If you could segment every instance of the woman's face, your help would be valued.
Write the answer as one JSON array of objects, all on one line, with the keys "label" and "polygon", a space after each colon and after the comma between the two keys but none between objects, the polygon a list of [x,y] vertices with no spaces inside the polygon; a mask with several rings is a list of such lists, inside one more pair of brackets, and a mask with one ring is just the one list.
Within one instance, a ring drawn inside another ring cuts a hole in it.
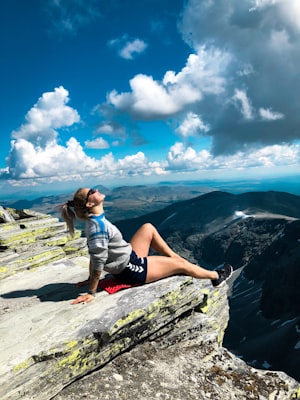
[{"label": "woman's face", "polygon": [[87,188],[83,190],[86,192],[86,203],[92,203],[95,205],[99,205],[104,201],[105,197],[105,195],[101,193],[100,193],[98,189],[91,189]]}]

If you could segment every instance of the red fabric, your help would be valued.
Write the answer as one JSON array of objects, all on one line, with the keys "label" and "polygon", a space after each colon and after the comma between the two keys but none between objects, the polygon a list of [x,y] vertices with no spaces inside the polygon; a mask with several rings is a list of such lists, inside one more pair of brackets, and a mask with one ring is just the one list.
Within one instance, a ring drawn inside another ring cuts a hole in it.
[{"label": "red fabric", "polygon": [[121,290],[137,286],[140,286],[137,284],[127,284],[121,283],[116,280],[113,278],[107,278],[99,281],[98,287],[106,291],[110,294],[116,293],[117,292]]}]

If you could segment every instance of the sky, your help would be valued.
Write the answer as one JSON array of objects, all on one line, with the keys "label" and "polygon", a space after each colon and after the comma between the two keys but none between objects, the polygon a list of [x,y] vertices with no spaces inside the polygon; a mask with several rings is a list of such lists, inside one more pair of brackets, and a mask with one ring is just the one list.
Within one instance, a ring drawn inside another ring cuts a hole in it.
[{"label": "sky", "polygon": [[300,36],[300,0],[29,0],[1,1],[0,26],[1,78],[0,127],[0,191],[2,195],[20,192],[59,190],[99,184],[111,186],[194,179],[254,179],[298,174],[300,170],[300,98],[299,94]]}]

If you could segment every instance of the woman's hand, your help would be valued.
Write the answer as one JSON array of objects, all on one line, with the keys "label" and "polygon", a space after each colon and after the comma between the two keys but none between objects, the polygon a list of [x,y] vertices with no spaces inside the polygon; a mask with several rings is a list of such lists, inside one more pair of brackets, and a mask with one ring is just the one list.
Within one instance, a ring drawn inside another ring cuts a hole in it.
[{"label": "woman's hand", "polygon": [[72,305],[80,303],[84,303],[83,304],[92,302],[94,300],[94,296],[90,294],[83,294],[85,295],[81,295],[76,298],[76,299],[71,302]]}]

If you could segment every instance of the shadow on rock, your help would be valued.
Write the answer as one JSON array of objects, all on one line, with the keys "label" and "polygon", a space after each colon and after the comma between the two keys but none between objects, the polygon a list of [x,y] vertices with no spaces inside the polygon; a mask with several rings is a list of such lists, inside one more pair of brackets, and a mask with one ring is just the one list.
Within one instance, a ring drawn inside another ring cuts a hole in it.
[{"label": "shadow on rock", "polygon": [[56,302],[75,299],[84,289],[76,287],[76,285],[68,283],[51,283],[53,284],[48,284],[40,288],[34,289],[28,289],[13,291],[6,293],[1,295],[2,298],[7,299],[17,298],[32,297],[37,297],[42,302]]}]

